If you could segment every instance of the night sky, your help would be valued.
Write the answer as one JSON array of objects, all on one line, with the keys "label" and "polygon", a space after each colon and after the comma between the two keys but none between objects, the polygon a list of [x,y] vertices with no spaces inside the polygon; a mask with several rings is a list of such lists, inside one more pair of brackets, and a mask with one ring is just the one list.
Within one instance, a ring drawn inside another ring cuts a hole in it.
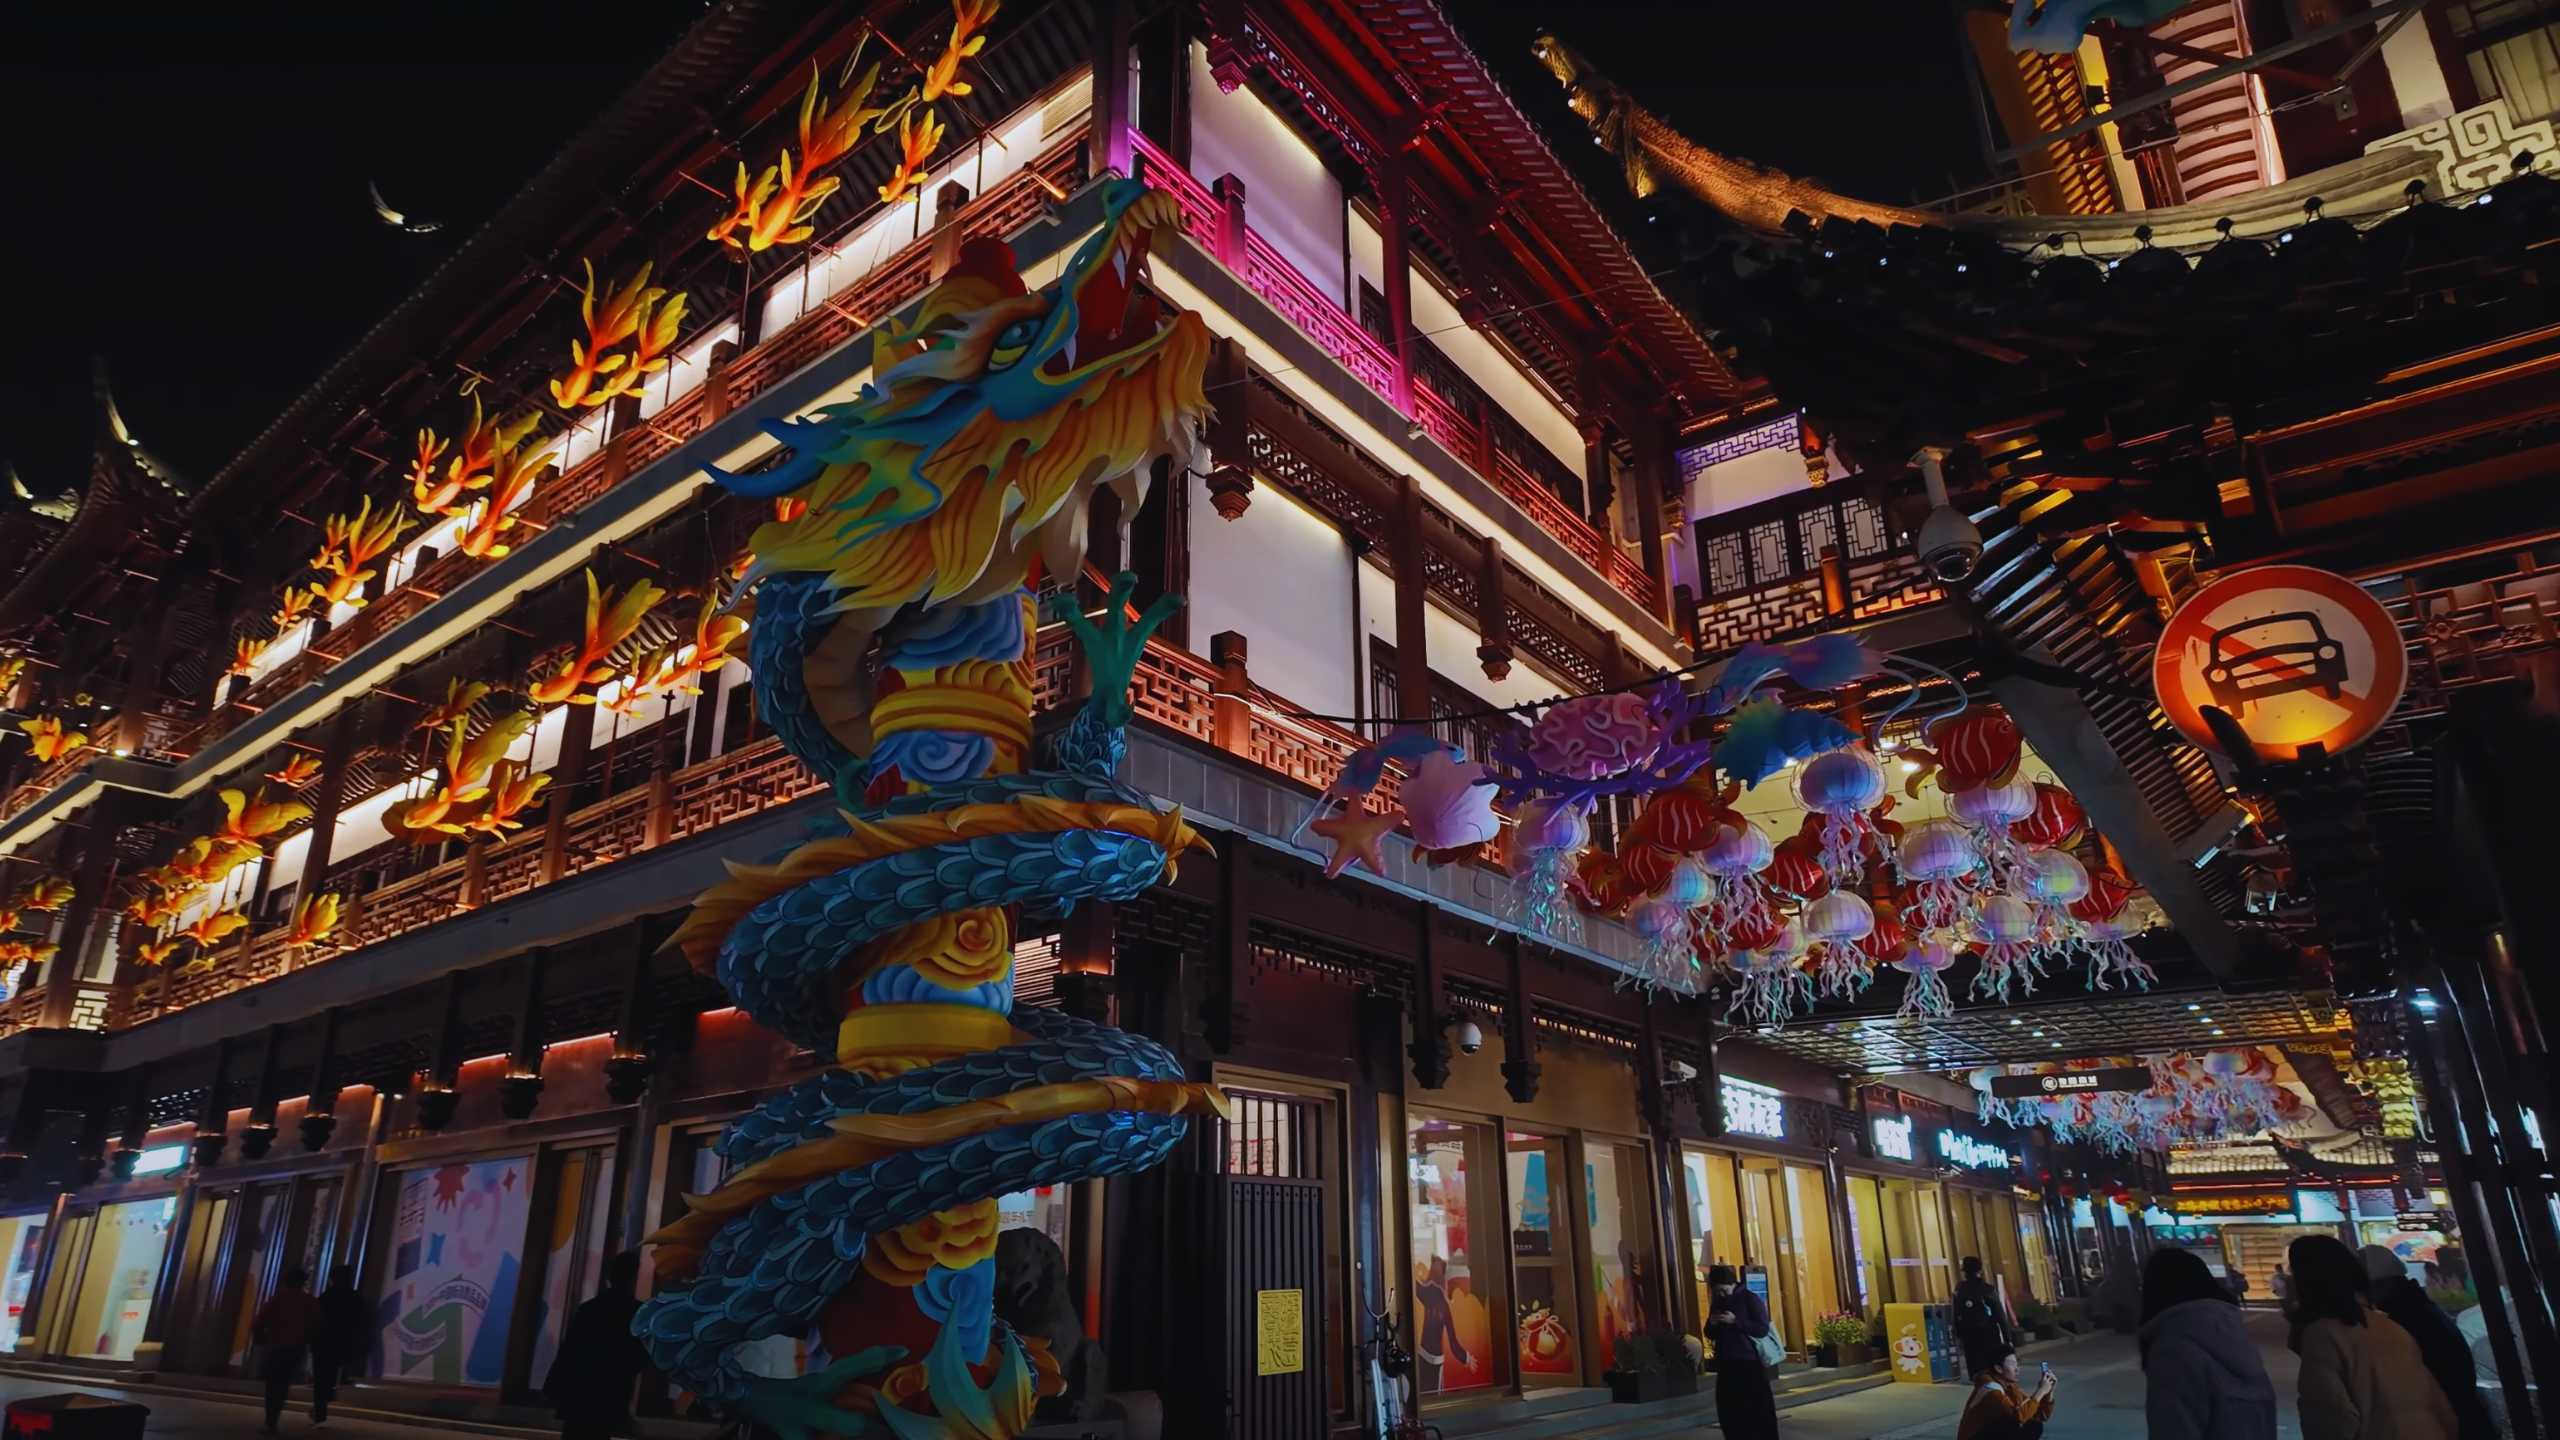
[{"label": "night sky", "polygon": [[[104,356],[129,424],[180,472],[200,479],[215,472],[703,11],[701,0],[632,0],[612,6],[442,0],[415,5],[11,6],[0,22],[0,194],[6,194],[6,337],[0,340],[0,454],[40,493],[82,484],[93,435],[89,398],[92,357]],[[1557,113],[1556,88],[1524,60],[1527,38],[1548,22],[1612,76],[1704,142],[1878,199],[1927,198],[1977,178],[1980,166],[1948,12],[1931,4],[1716,6],[1447,0],[1470,34],[1542,118]],[[394,207],[445,222],[435,235],[404,235],[377,221],[366,198],[370,179]]]}]

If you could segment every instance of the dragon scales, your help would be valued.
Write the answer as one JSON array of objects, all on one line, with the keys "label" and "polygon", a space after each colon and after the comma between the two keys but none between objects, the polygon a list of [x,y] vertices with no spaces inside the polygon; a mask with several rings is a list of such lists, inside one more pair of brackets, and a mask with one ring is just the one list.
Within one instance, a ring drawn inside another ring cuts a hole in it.
[{"label": "dragon scales", "polygon": [[[874,379],[850,405],[767,427],[792,453],[773,470],[713,478],[742,495],[796,499],[756,533],[742,591],[755,608],[750,655],[758,712],[793,753],[834,784],[842,816],[772,865],[745,865],[701,898],[673,941],[759,1022],[833,1060],[834,1067],[758,1106],[722,1137],[730,1178],[654,1237],[662,1285],[634,1327],[661,1369],[718,1405],[794,1439],[819,1434],[999,1440],[1027,1428],[1037,1396],[1059,1386],[1056,1362],[992,1316],[998,1195],[1151,1167],[1182,1139],[1191,1113],[1224,1105],[1161,1045],[1049,1010],[1012,1008],[1014,919],[1052,919],[1080,901],[1130,899],[1160,880],[1199,837],[1118,780],[1132,671],[1173,597],[1129,620],[1125,575],[1099,622],[1061,610],[1092,663],[1093,696],[1037,755],[1031,720],[1035,566],[1064,579],[1080,573],[1091,492],[1109,484],[1133,512],[1160,457],[1181,472],[1197,458],[1208,334],[1194,315],[1166,316],[1136,288],[1152,238],[1179,222],[1170,197],[1117,179],[1104,187],[1104,224],[1048,286],[1026,288],[1001,242],[971,240],[907,325],[875,340]],[[751,1374],[737,1347],[775,1335],[814,1337],[828,1363],[794,1379]]]}]

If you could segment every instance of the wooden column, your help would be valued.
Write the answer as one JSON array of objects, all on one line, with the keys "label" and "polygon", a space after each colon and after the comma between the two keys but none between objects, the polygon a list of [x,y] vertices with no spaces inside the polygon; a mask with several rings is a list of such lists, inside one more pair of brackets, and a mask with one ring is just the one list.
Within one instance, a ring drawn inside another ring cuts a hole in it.
[{"label": "wooden column", "polygon": [[1212,194],[1221,204],[1221,219],[1213,250],[1222,265],[1241,276],[1247,266],[1247,190],[1244,180],[1231,173],[1218,176],[1211,186]]},{"label": "wooden column", "polygon": [[956,181],[947,181],[936,193],[936,219],[931,235],[928,265],[929,274],[937,283],[956,266],[958,253],[965,236],[961,213],[971,199],[969,188]]},{"label": "wooden column", "polygon": [[228,1037],[216,1042],[212,1055],[211,1073],[196,1118],[196,1132],[191,1149],[191,1166],[199,1172],[220,1164],[228,1143],[225,1095],[232,1042]]},{"label": "wooden column", "polygon": [[644,917],[628,927],[630,954],[624,981],[622,1003],[606,1068],[608,1096],[617,1104],[635,1104],[647,1091],[656,1062],[652,1041],[655,995],[654,957],[659,942],[659,928],[653,919]]},{"label": "wooden column", "polygon": [[137,751],[143,750],[150,716],[159,708],[161,672],[173,628],[186,613],[181,606],[172,605],[162,613],[159,623],[150,627],[139,650],[130,660],[122,695],[116,735],[107,738],[107,744]]},{"label": "wooden column", "polygon": [[1508,633],[1507,575],[1499,547],[1492,536],[1479,537],[1479,553],[1477,563],[1479,645],[1477,655],[1487,678],[1498,683],[1508,677],[1514,656]]},{"label": "wooden column", "polygon": [[671,754],[674,750],[673,737],[678,728],[671,717],[663,717],[652,730],[651,743],[652,766],[649,777],[645,826],[645,845],[653,850],[672,839],[675,820],[673,806],[672,776],[675,765]]},{"label": "wooden column", "polygon": [[692,698],[687,721],[689,732],[683,763],[688,766],[711,759],[714,752],[715,728],[722,699],[718,666],[698,677],[703,691]]},{"label": "wooden column", "polygon": [[1219,855],[1218,909],[1209,970],[1200,1006],[1204,1037],[1213,1054],[1227,1055],[1237,1042],[1241,1018],[1235,998],[1250,960],[1251,897],[1248,870],[1251,846],[1239,837],[1224,846]]},{"label": "wooden column", "polygon": [[1505,932],[1502,942],[1506,958],[1507,990],[1504,1008],[1504,1059],[1501,1066],[1506,1092],[1519,1104],[1531,1104],[1538,1095],[1542,1066],[1538,1063],[1533,1000],[1526,978],[1526,943],[1519,932]]},{"label": "wooden column", "polygon": [[1410,475],[1398,475],[1390,553],[1393,561],[1393,595],[1397,660],[1398,711],[1404,717],[1418,721],[1430,715],[1431,686],[1426,625],[1427,593],[1424,504],[1418,484]]},{"label": "wooden column", "polygon": [[[1223,520],[1237,520],[1249,508],[1255,483],[1250,472],[1250,421],[1252,390],[1249,367],[1241,345],[1230,336],[1213,340],[1203,385],[1213,408],[1206,435],[1212,468],[1204,483],[1213,507]],[[1174,482],[1187,490],[1187,477],[1174,477]]]},{"label": "wooden column", "polygon": [[1657,614],[1668,624],[1668,584],[1662,521],[1669,477],[1674,463],[1669,424],[1657,422],[1648,424],[1638,437],[1633,496],[1637,525],[1637,536],[1643,568],[1655,587]]},{"label": "wooden column", "polygon": [[313,801],[311,839],[300,884],[301,895],[320,894],[329,879],[333,852],[334,832],[343,808],[347,778],[365,703],[360,699],[342,704],[332,721],[324,747],[321,774]]},{"label": "wooden column", "polygon": [[1093,176],[1112,174],[1126,177],[1134,173],[1130,136],[1132,125],[1130,54],[1131,44],[1131,8],[1127,0],[1103,0],[1094,32],[1089,162]]},{"label": "wooden column", "polygon": [[714,343],[707,360],[703,385],[706,427],[724,418],[734,409],[731,373],[740,349],[735,341],[724,339]]},{"label": "wooden column", "polygon": [[1643,1006],[1635,1061],[1638,1109],[1652,1143],[1648,1148],[1654,1201],[1654,1248],[1658,1258],[1649,1281],[1641,1287],[1650,1323],[1666,1324],[1675,1304],[1667,1279],[1679,1250],[1681,1185],[1678,1138],[1673,1124],[1665,1058],[1659,1035],[1656,1003],[1649,998]]},{"label": "wooden column", "polygon": [[501,1108],[510,1120],[529,1120],[537,1107],[544,1087],[542,1069],[546,1047],[543,991],[550,953],[546,946],[534,946],[522,958],[516,1006],[516,1026],[501,1087]]},{"label": "wooden column", "polygon": [[237,932],[237,963],[245,975],[255,932],[271,893],[276,843],[272,838],[260,843],[256,873],[241,912],[250,922]]},{"label": "wooden column", "polygon": [[248,1117],[241,1139],[242,1158],[251,1161],[263,1159],[271,1149],[276,1133],[278,1051],[281,1043],[281,1026],[271,1024],[263,1029],[259,1038],[255,1077]]},{"label": "wooden column", "polygon": [[1449,1031],[1452,1021],[1443,1004],[1443,963],[1438,944],[1433,905],[1422,901],[1415,906],[1415,966],[1410,1016],[1412,1035],[1407,1047],[1415,1083],[1423,1090],[1439,1090],[1446,1085],[1450,1075],[1452,1038]]},{"label": "wooden column", "polygon": [[320,1033],[304,1115],[299,1126],[299,1138],[306,1152],[316,1153],[326,1147],[336,1128],[335,1108],[340,1100],[338,1043],[343,1021],[343,1007],[331,1007],[320,1016]]},{"label": "wooden column", "polygon": [[577,789],[582,785],[590,756],[597,707],[590,705],[567,705],[563,733],[545,797],[546,805],[539,874],[544,885],[559,880],[565,872],[567,822],[577,802]]},{"label": "wooden column", "polygon": [[1388,330],[1388,344],[1395,362],[1391,401],[1402,414],[1414,414],[1412,297],[1410,275],[1411,194],[1403,157],[1398,154],[1386,157],[1378,179],[1381,244],[1381,279]]},{"label": "wooden column", "polygon": [[44,1028],[69,1029],[78,993],[80,973],[115,870],[116,805],[111,797],[102,797],[88,807],[85,826],[78,832],[80,859],[73,878],[74,896],[66,908],[55,955],[45,964],[43,1009],[40,1024]]},{"label": "wooden column", "polygon": [[607,438],[604,442],[602,464],[603,488],[610,490],[619,485],[630,473],[629,455],[640,426],[639,397],[636,393],[627,393],[610,402],[610,417]]},{"label": "wooden column", "polygon": [[1615,538],[1609,512],[1616,495],[1616,484],[1611,465],[1612,454],[1609,442],[1609,431],[1604,421],[1588,420],[1579,427],[1585,451],[1586,516],[1605,537]]},{"label": "wooden column", "polygon": [[1221,674],[1212,691],[1212,743],[1231,754],[1245,755],[1249,744],[1251,681],[1247,665],[1248,647],[1246,638],[1241,632],[1221,631],[1210,638],[1210,658]]},{"label": "wooden column", "polygon": [[461,1057],[458,1051],[460,1040],[459,1012],[462,971],[450,971],[441,982],[430,1034],[430,1060],[417,1095],[417,1118],[421,1127],[430,1132],[440,1132],[450,1123],[459,1100],[455,1090]]},{"label": "wooden column", "polygon": [[1692,1081],[1692,1097],[1698,1111],[1701,1133],[1708,1139],[1722,1138],[1728,1129],[1722,1103],[1721,1084],[1722,1079],[1715,1020],[1710,1006],[1701,1003],[1699,1010],[1698,1039],[1700,1051],[1697,1074]]},{"label": "wooden column", "polygon": [[1057,984],[1061,1005],[1069,1014],[1097,1023],[1110,1022],[1111,994],[1116,968],[1116,905],[1107,901],[1086,901],[1063,920]]},{"label": "wooden column", "polygon": [[131,1179],[151,1127],[148,1084],[151,1073],[148,1067],[137,1066],[126,1074],[123,1085],[122,1122],[116,1149],[110,1158],[110,1173],[117,1182]]}]

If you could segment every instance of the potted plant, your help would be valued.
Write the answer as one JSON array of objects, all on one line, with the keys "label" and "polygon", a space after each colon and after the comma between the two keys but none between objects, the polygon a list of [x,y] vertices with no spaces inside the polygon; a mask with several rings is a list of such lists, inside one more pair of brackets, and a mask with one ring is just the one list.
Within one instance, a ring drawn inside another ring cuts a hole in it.
[{"label": "potted plant", "polygon": [[1612,1367],[1606,1374],[1615,1403],[1641,1403],[1696,1394],[1701,1357],[1690,1348],[1698,1343],[1694,1338],[1672,1330],[1653,1330],[1617,1339],[1612,1349]]},{"label": "potted plant", "polygon": [[1834,1368],[1864,1364],[1872,1358],[1868,1343],[1868,1321],[1853,1312],[1840,1311],[1823,1315],[1816,1323],[1813,1333],[1813,1363],[1820,1367]]},{"label": "potted plant", "polygon": [[2049,1340],[2059,1338],[2064,1332],[2064,1326],[2057,1311],[2032,1297],[2020,1300],[2016,1307],[2016,1316],[2019,1327],[2037,1340]]}]

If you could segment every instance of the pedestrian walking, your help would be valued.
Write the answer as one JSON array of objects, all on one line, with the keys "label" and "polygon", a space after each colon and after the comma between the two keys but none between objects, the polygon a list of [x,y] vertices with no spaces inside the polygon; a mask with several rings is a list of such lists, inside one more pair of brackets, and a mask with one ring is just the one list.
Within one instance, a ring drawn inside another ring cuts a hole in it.
[{"label": "pedestrian walking", "polygon": [[2290,1300],[2291,1278],[2283,1264],[2278,1264],[2274,1269],[2270,1278],[2270,1290],[2280,1309]]},{"label": "pedestrian walking", "polygon": [[1778,1433],[1772,1373],[1784,1351],[1771,1329],[1768,1311],[1762,1298],[1740,1285],[1737,1271],[1729,1265],[1714,1265],[1709,1272],[1711,1303],[1705,1329],[1715,1347],[1717,1424],[1728,1440],[1776,1440]]},{"label": "pedestrian walking", "polygon": [[2146,1382],[2146,1410],[2150,1440],[2275,1440],[2278,1399],[2236,1302],[2199,1256],[2181,1248],[2155,1250],[2145,1267],[2139,1346]]},{"label": "pedestrian walking", "polygon": [[2497,1440],[2499,1431],[2478,1388],[2476,1363],[2469,1345],[2452,1317],[2409,1275],[2404,1260],[2385,1246],[2367,1245],[2359,1251],[2374,1308],[2400,1326],[2416,1342],[2426,1367],[2453,1408],[2459,1440]]},{"label": "pedestrian walking", "polygon": [[2417,1343],[2396,1322],[2373,1308],[2367,1297],[2368,1281],[2357,1255],[2332,1236],[2297,1237],[2286,1251],[2293,1277],[2291,1319],[2301,1360],[2298,1402],[2303,1434],[2323,1440],[2455,1440],[2458,1425],[2451,1403],[2427,1369]]},{"label": "pedestrian walking", "polygon": [[262,1435],[280,1435],[280,1420],[292,1386],[303,1370],[318,1312],[318,1301],[307,1291],[307,1272],[298,1266],[284,1270],[275,1291],[253,1319],[251,1338],[260,1348],[260,1371],[264,1384],[265,1421]]},{"label": "pedestrian walking", "polygon": [[341,1264],[331,1269],[328,1286],[317,1298],[317,1325],[310,1344],[312,1416],[315,1426],[325,1425],[341,1379],[361,1363],[369,1343],[371,1307],[355,1287],[355,1269]]},{"label": "pedestrian walking", "polygon": [[633,1391],[649,1360],[631,1326],[640,1304],[636,1294],[639,1254],[625,1251],[604,1262],[599,1293],[575,1309],[543,1386],[560,1422],[563,1440],[600,1440],[629,1433]]},{"label": "pedestrian walking", "polygon": [[1952,1296],[1952,1316],[1955,1333],[1965,1359],[1967,1375],[1977,1373],[2001,1345],[2014,1346],[2015,1338],[2010,1332],[1997,1289],[1984,1277],[1982,1260],[1976,1256],[1964,1256],[1961,1263],[1963,1277]]},{"label": "pedestrian walking", "polygon": [[2031,1393],[2021,1383],[2018,1359],[2014,1348],[2004,1343],[1996,1345],[1975,1374],[1975,1383],[1959,1422],[1956,1440],[2039,1440],[2054,1410],[2056,1381],[2048,1368],[2042,1374],[2038,1385]]}]

